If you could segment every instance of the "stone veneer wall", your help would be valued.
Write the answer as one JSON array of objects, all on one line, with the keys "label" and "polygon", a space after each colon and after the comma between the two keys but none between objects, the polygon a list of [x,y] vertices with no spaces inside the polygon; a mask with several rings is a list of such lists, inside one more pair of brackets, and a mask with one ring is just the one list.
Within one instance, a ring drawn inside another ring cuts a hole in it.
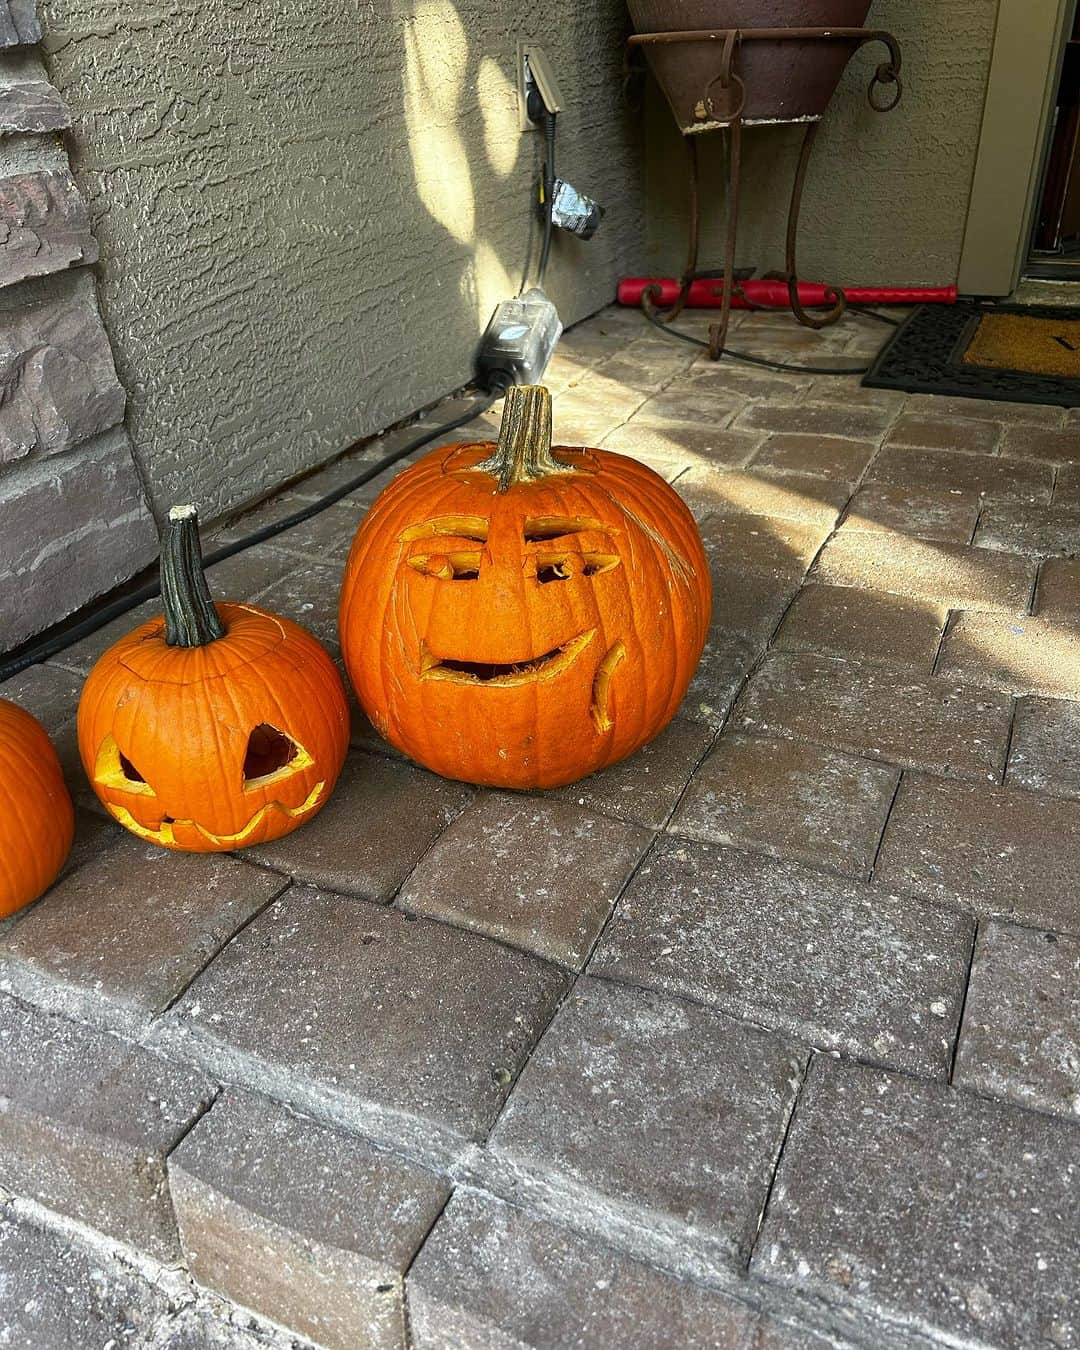
[{"label": "stone veneer wall", "polygon": [[48,81],[34,45],[42,35],[32,0],[0,0],[0,651],[10,647],[131,575],[153,555],[156,533],[123,424],[126,394],[119,383],[88,267],[99,257],[85,203],[75,184],[59,133],[71,123],[62,97]]}]

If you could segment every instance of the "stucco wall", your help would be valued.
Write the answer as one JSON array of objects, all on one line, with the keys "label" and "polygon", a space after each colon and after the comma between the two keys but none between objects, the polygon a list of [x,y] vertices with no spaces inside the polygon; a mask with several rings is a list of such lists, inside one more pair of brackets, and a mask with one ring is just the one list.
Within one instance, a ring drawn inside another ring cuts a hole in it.
[{"label": "stucco wall", "polygon": [[518,289],[531,222],[530,197],[539,163],[540,137],[519,132],[513,80],[515,38],[541,40],[553,60],[567,103],[559,134],[559,169],[609,208],[601,233],[587,244],[560,238],[548,286],[568,323],[608,302],[617,276],[639,257],[644,226],[633,118],[623,104],[620,75],[625,18],[622,0],[560,0],[525,12],[509,0],[277,0],[122,4],[117,0],[43,0],[44,51],[50,74],[73,110],[72,161],[100,245],[99,294],[128,401],[128,428],[158,515],[176,500],[195,500],[208,520],[260,494],[468,380],[477,338],[496,300]]},{"label": "stucco wall", "polygon": [[[869,45],[853,58],[822,123],[803,203],[799,269],[803,278],[845,284],[947,284],[956,281],[986,89],[998,0],[874,0],[866,24],[891,30],[903,46],[905,95],[896,111],[879,116],[866,105],[866,86],[884,48]],[[738,264],[768,270],[783,267],[785,216],[802,129],[762,127],[744,132],[743,198],[740,210]],[[647,102],[648,257],[651,271],[673,274],[684,266],[686,221],[685,154],[666,103],[650,84]],[[720,133],[704,137],[702,161],[707,207],[701,254],[702,266],[719,266],[723,255],[723,208]]]}]

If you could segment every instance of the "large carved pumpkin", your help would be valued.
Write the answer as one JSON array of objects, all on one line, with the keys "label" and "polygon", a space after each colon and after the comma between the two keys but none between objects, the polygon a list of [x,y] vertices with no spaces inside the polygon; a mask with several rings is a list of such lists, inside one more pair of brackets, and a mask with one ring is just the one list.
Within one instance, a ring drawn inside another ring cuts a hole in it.
[{"label": "large carved pumpkin", "polygon": [[74,834],[74,812],[58,758],[46,732],[31,714],[9,701],[0,699],[0,920],[38,898],[55,879],[68,857]]},{"label": "large carved pumpkin", "polygon": [[356,535],[345,572],[339,616],[342,650],[360,702],[376,728],[399,749],[444,776],[479,783],[520,788],[559,786],[613,763],[652,739],[676,712],[699,659],[709,623],[711,578],[698,531],[686,506],[658,475],[630,458],[601,450],[551,448],[551,398],[542,387],[514,387],[507,394],[498,447],[486,442],[437,449],[398,477],[377,500]]},{"label": "large carved pumpkin", "polygon": [[349,713],[345,691],[333,662],[318,642],[298,625],[248,604],[212,603],[201,566],[196,516],[192,507],[173,508],[163,536],[161,569],[164,616],[142,625],[105,652],[88,677],[80,700],[78,726],[81,758],[94,790],[114,818],[138,836],[168,848],[198,852],[221,851],[262,843],[289,833],[322,808],[337,780],[348,746]]}]

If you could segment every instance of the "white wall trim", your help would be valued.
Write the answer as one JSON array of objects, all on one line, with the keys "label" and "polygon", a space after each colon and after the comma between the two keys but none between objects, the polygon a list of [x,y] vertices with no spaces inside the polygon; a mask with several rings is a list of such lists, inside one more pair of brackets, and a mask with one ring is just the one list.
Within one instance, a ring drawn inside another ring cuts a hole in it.
[{"label": "white wall trim", "polygon": [[978,295],[1007,295],[1016,287],[1025,260],[1033,222],[1035,190],[1041,173],[1048,123],[1060,70],[1066,17],[1072,12],[1074,0],[1000,0],[982,126],[958,278],[960,292]]}]

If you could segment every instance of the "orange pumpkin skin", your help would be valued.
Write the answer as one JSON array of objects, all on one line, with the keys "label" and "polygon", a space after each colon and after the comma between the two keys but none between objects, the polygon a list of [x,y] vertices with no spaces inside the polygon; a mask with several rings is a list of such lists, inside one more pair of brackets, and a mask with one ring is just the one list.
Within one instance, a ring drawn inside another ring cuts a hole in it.
[{"label": "orange pumpkin skin", "polygon": [[74,836],[74,810],[58,758],[46,732],[33,716],[10,701],[0,699],[0,920],[37,899],[55,880],[68,856]]},{"label": "orange pumpkin skin", "polygon": [[[250,605],[221,603],[215,607],[226,629],[225,636],[200,647],[168,646],[163,617],[142,625],[105,652],[90,673],[79,701],[78,730],[81,759],[95,792],[114,818],[137,835],[170,849],[200,852],[224,851],[267,842],[291,832],[319,810],[330,795],[344,762],[349,736],[349,707],[339,674],[322,646],[300,626]],[[253,732],[262,727],[275,730],[293,743],[292,759],[268,773],[244,774]]]},{"label": "orange pumpkin skin", "polygon": [[694,519],[674,491],[646,466],[610,451],[557,448],[548,468],[522,474],[501,491],[490,443],[468,443],[435,450],[397,478],[377,499],[354,539],[344,578],[339,615],[342,652],[360,703],[378,731],[405,753],[443,776],[492,786],[528,788],[561,786],[618,761],[652,739],[675,714],[706,642],[711,600],[709,567]]}]

